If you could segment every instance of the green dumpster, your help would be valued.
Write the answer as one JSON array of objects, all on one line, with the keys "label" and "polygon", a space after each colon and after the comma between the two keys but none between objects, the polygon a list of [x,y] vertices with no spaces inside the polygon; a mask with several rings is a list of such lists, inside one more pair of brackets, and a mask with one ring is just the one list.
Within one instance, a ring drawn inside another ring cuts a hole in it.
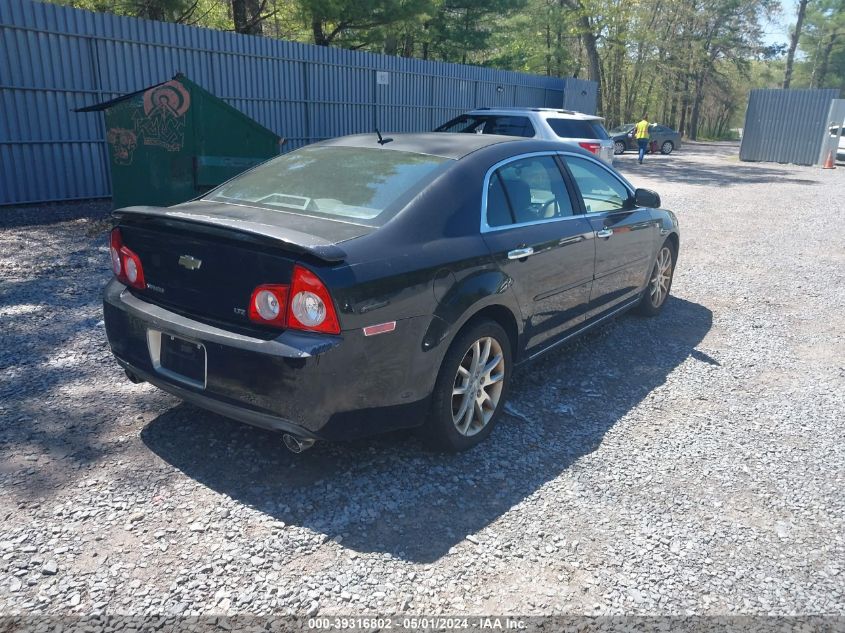
[{"label": "green dumpster", "polygon": [[168,206],[194,198],[249,168],[279,154],[281,138],[182,75],[176,75],[173,79],[109,101],[80,109],[76,112],[104,111],[114,208],[136,205]]}]

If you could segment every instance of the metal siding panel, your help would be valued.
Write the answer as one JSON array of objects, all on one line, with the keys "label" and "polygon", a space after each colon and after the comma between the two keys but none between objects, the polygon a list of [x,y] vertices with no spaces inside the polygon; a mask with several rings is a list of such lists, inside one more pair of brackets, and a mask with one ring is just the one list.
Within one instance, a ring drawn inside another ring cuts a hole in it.
[{"label": "metal siding panel", "polygon": [[564,81],[563,93],[559,102],[551,107],[560,107],[590,114],[596,113],[598,87],[596,82],[573,78],[566,78]]},{"label": "metal siding panel", "polygon": [[744,161],[759,161],[816,165],[826,133],[827,119],[831,101],[839,96],[839,89],[815,90],[797,90],[764,89],[750,91],[739,158]]}]

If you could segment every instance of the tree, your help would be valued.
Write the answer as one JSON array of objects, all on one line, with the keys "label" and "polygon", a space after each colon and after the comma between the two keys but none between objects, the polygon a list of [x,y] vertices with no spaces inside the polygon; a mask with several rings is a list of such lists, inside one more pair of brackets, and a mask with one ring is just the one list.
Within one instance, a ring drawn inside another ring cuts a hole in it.
[{"label": "tree", "polygon": [[473,54],[488,49],[493,34],[499,22],[496,18],[506,17],[525,5],[525,0],[440,0],[428,25],[431,56],[444,61],[466,63],[470,61]]},{"label": "tree", "polygon": [[263,35],[262,22],[274,14],[266,12],[268,0],[231,0],[232,11],[234,26],[234,30],[239,33],[251,35]]},{"label": "tree", "polygon": [[599,54],[599,40],[601,29],[601,23],[592,17],[590,8],[586,3],[591,0],[561,0],[562,5],[570,10],[574,15],[576,26],[587,60],[588,78],[598,84],[597,107],[599,112],[603,112],[603,86],[601,60]]},{"label": "tree", "polygon": [[364,48],[374,43],[374,35],[378,35],[380,28],[410,19],[424,12],[430,5],[430,0],[298,0],[299,9],[304,21],[309,25],[313,43],[322,46],[331,46],[339,43],[354,48]]},{"label": "tree", "polygon": [[801,50],[806,54],[807,60],[800,69],[804,85],[817,88],[828,87],[839,87],[845,90],[845,0],[814,0],[807,12],[805,26],[800,43]]},{"label": "tree", "polygon": [[789,89],[792,76],[794,59],[795,53],[798,46],[801,30],[809,0],[799,0],[798,10],[796,23],[792,34],[786,60],[786,66],[783,84],[783,89]]}]

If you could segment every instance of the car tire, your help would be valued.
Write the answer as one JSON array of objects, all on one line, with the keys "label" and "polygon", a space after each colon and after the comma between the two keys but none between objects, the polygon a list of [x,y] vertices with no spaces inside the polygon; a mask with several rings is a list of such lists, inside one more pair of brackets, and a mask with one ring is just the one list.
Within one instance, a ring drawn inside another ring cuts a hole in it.
[{"label": "car tire", "polygon": [[624,153],[626,148],[625,143],[621,141],[615,141],[614,144],[614,154],[616,155],[620,155]]},{"label": "car tire", "polygon": [[662,143],[661,148],[661,152],[663,155],[667,155],[671,154],[674,149],[674,142],[667,140]]},{"label": "car tire", "polygon": [[[423,429],[423,438],[433,449],[449,452],[460,452],[476,446],[489,436],[501,414],[507,396],[512,364],[511,342],[506,332],[498,323],[488,320],[482,320],[471,324],[458,334],[444,357],[432,395],[431,410]],[[478,401],[484,398],[479,408]],[[498,364],[491,364],[498,358]]]},{"label": "car tire", "polygon": [[669,296],[675,267],[676,255],[676,249],[671,241],[667,240],[663,243],[656,256],[649,275],[649,279],[640,301],[637,305],[636,310],[641,315],[652,317],[658,315],[663,308]]}]

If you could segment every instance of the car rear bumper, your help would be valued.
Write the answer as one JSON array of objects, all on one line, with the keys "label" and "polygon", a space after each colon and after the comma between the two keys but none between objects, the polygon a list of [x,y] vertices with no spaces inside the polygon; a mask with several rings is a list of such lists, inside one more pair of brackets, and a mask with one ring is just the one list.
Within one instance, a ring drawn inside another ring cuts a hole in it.
[{"label": "car rear bumper", "polygon": [[[365,338],[362,331],[344,331],[339,337],[288,330],[269,340],[242,335],[199,322],[137,298],[118,281],[111,281],[104,291],[104,318],[109,344],[119,364],[132,374],[188,402],[245,423],[315,439],[349,439],[395,429],[417,426],[424,421],[428,400],[436,373],[436,358],[420,351],[426,320],[420,317],[399,321],[394,332]],[[159,333],[204,346],[206,367],[204,384],[197,384],[159,366],[152,341],[160,340]]]}]

